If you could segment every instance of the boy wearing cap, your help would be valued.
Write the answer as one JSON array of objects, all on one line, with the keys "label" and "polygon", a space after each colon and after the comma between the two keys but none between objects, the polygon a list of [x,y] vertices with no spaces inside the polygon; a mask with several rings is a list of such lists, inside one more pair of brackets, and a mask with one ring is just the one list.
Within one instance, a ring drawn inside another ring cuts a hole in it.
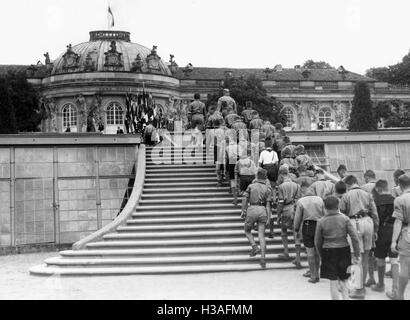
[{"label": "boy wearing cap", "polygon": [[[267,178],[267,172],[263,169],[259,169],[257,173],[257,180],[249,186],[244,194],[242,205],[242,213],[241,218],[245,219],[245,228],[244,226],[245,233],[252,247],[250,255],[252,258],[258,254],[261,254],[260,264],[262,268],[266,268],[266,250],[265,229],[267,225],[269,225],[271,218],[271,210],[272,192],[270,187],[265,182]],[[252,234],[252,230],[255,223],[258,225],[258,234],[260,245],[260,249],[256,244],[255,240]]]}]

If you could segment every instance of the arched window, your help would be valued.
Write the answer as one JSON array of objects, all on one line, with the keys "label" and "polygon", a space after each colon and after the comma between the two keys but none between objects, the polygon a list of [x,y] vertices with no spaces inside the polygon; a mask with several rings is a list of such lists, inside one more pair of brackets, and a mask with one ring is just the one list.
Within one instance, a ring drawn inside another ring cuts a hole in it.
[{"label": "arched window", "polygon": [[116,102],[109,104],[109,106],[107,108],[107,125],[123,125],[123,110],[121,106],[117,103]]},{"label": "arched window", "polygon": [[75,106],[71,104],[68,104],[64,106],[62,110],[63,126],[63,130],[68,130],[66,129],[70,128],[70,130],[77,127],[77,111]]},{"label": "arched window", "polygon": [[330,123],[332,119],[332,113],[330,109],[328,108],[324,108],[319,111],[319,121],[324,123],[324,128],[329,128]]},{"label": "arched window", "polygon": [[283,110],[283,113],[286,118],[286,127],[292,128],[294,126],[295,122],[295,114],[293,110],[291,108],[287,107]]}]

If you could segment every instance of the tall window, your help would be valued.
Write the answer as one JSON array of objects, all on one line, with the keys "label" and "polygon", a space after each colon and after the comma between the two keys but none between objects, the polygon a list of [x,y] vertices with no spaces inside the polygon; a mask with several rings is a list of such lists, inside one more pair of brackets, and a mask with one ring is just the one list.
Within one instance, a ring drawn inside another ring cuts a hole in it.
[{"label": "tall window", "polygon": [[286,107],[283,112],[283,113],[286,118],[286,127],[288,127],[292,128],[294,126],[295,122],[295,116],[294,112],[291,108],[287,107]]},{"label": "tall window", "polygon": [[77,111],[75,107],[71,104],[68,104],[64,106],[62,110],[63,124],[63,129],[72,128],[77,126]]},{"label": "tall window", "polygon": [[330,123],[332,119],[332,113],[330,109],[328,108],[324,108],[320,110],[319,115],[319,121],[321,121],[324,123],[324,127],[327,128],[329,128]]},{"label": "tall window", "polygon": [[107,125],[123,125],[123,111],[122,107],[118,104],[114,102],[115,103],[111,103],[107,108]]}]

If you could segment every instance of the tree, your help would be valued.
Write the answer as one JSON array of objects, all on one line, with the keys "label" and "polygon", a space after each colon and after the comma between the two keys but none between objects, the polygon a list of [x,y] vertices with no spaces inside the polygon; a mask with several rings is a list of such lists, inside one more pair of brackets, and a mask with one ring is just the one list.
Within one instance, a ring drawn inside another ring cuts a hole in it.
[{"label": "tree", "polygon": [[262,119],[270,120],[272,124],[279,123],[286,124],[286,119],[282,113],[282,105],[274,98],[268,97],[266,90],[263,86],[262,81],[251,74],[247,79],[241,78],[229,78],[224,81],[224,88],[222,88],[217,92],[208,96],[207,107],[213,102],[216,102],[223,94],[223,89],[226,88],[230,90],[232,98],[234,98],[238,105],[238,113],[241,114],[247,101],[251,101],[253,104],[253,109],[259,112]]},{"label": "tree", "polygon": [[[1,116],[3,119],[2,126],[8,129],[3,129],[1,133],[30,132],[38,131],[38,127],[41,121],[41,115],[39,111],[39,102],[37,93],[33,86],[27,81],[24,73],[20,72],[9,72],[8,74],[0,78],[2,97],[3,102]],[[3,123],[5,122],[9,123],[8,125]]]},{"label": "tree", "polygon": [[363,131],[373,131],[377,130],[377,122],[373,106],[371,99],[370,91],[367,82],[361,81],[356,83],[354,91],[354,97],[352,110],[349,122],[349,130],[354,132]]},{"label": "tree", "polygon": [[383,119],[384,127],[387,128],[410,127],[410,104],[397,99],[394,100],[386,101],[379,102],[376,106],[376,119],[378,120]]},{"label": "tree", "polygon": [[391,84],[402,85],[410,85],[410,52],[404,56],[401,62],[394,65],[388,67],[372,68],[367,71],[366,75],[375,79],[381,81],[387,82]]},{"label": "tree", "polygon": [[0,78],[0,134],[10,134],[17,133],[16,121],[15,116],[14,106],[11,97],[11,90],[10,85],[6,78]]},{"label": "tree", "polygon": [[331,65],[324,61],[315,61],[311,59],[309,60],[307,60],[302,67],[302,68],[311,69],[333,69],[333,67]]}]

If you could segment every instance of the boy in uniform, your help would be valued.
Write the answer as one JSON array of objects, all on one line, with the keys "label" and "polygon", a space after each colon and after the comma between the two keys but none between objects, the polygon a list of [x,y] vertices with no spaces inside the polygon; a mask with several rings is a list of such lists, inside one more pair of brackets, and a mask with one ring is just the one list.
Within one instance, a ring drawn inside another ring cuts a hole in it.
[{"label": "boy in uniform", "polygon": [[[372,248],[374,239],[377,235],[379,220],[375,203],[371,194],[361,189],[355,176],[349,175],[345,179],[348,191],[342,198],[340,202],[340,211],[348,216],[352,220],[353,226],[359,235],[359,240],[362,257],[363,281],[363,286],[365,286],[368,269],[370,251]],[[351,294],[351,298],[357,298],[362,299],[366,296],[364,287]]]},{"label": "boy in uniform", "polygon": [[388,182],[385,180],[380,180],[376,182],[374,187],[379,195],[375,201],[380,221],[377,240],[376,241],[376,246],[374,254],[377,260],[378,279],[378,283],[371,286],[371,289],[378,292],[383,292],[385,288],[384,280],[386,268],[386,263],[385,258],[389,257],[391,265],[393,282],[393,287],[390,295],[397,295],[398,287],[398,280],[399,272],[398,257],[397,253],[394,253],[390,250],[393,232],[394,219],[392,216],[394,209],[394,198],[389,191],[388,186]]},{"label": "boy in uniform", "polygon": [[393,216],[395,219],[391,247],[392,252],[399,254],[400,265],[399,286],[397,294],[393,294],[391,295],[387,294],[390,299],[399,300],[404,300],[404,293],[408,283],[410,275],[410,228],[409,224],[410,220],[410,176],[406,175],[403,175],[398,178],[399,185],[402,191],[402,195],[395,199],[394,204],[394,211]]},{"label": "boy in uniform", "polygon": [[[252,250],[250,254],[251,257],[261,254],[260,264],[262,268],[266,268],[266,251],[265,228],[270,223],[271,217],[271,203],[272,199],[271,196],[272,192],[270,187],[265,182],[267,178],[267,172],[263,169],[259,169],[257,173],[257,180],[249,186],[244,194],[242,205],[242,213],[241,218],[245,219],[245,233],[252,247]],[[260,245],[259,249],[252,234],[252,230],[255,223],[258,223],[258,234]]]},{"label": "boy in uniform", "polygon": [[[284,252],[278,256],[281,259],[286,260],[290,260],[288,245],[288,231],[289,229],[293,231],[295,208],[295,204],[300,196],[300,186],[291,180],[288,167],[284,166],[279,168],[279,173],[283,178],[283,183],[278,186],[278,206],[277,210],[278,218],[278,222],[281,227],[282,233],[282,240],[284,248]],[[296,259],[294,263],[299,270],[301,267],[300,257],[301,249],[301,242],[299,236],[294,232],[296,251]]]},{"label": "boy in uniform", "polygon": [[325,217],[321,218],[317,223],[315,238],[315,244],[317,251],[321,257],[321,265],[320,278],[330,279],[330,289],[332,300],[339,300],[341,292],[343,300],[348,300],[348,290],[346,284],[347,279],[349,278],[348,269],[352,262],[351,252],[347,236],[349,235],[351,240],[354,254],[353,264],[358,264],[360,257],[360,249],[358,236],[356,231],[353,227],[351,220],[345,215],[341,214],[339,210],[339,202],[338,198],[332,196],[325,199],[324,203],[326,211]]},{"label": "boy in uniform", "polygon": [[319,274],[320,260],[318,252],[316,250],[314,241],[317,221],[321,219],[325,214],[324,203],[321,197],[315,196],[309,188],[310,186],[308,182],[302,182],[301,189],[302,197],[297,201],[294,222],[294,231],[298,234],[302,226],[302,236],[304,245],[307,251],[308,261],[310,272],[310,276],[309,283],[315,283],[319,282]]}]

